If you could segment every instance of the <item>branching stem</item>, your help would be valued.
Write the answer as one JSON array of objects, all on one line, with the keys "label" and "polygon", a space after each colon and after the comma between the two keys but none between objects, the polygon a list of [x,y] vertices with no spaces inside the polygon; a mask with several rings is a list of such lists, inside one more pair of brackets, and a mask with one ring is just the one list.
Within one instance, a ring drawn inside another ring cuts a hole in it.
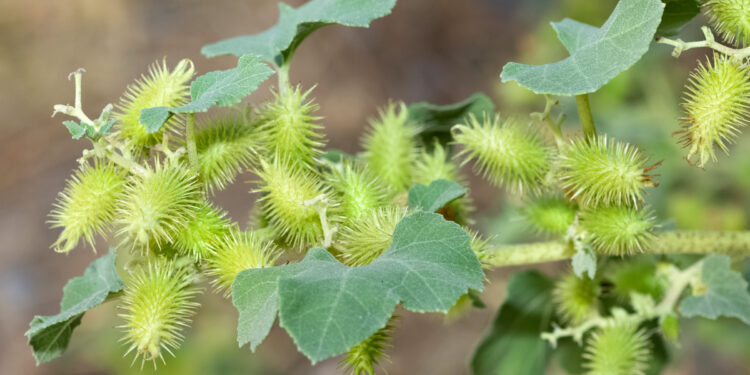
[{"label": "branching stem", "polygon": [[304,201],[303,204],[306,206],[313,206],[316,210],[318,212],[324,237],[322,247],[328,249],[332,244],[333,240],[333,236],[337,229],[336,227],[330,227],[328,222],[327,217],[328,200],[326,194],[321,194],[312,199]]},{"label": "branching stem", "polygon": [[565,115],[561,113],[557,120],[553,120],[551,117],[551,111],[553,107],[559,103],[553,96],[549,95],[545,95],[546,102],[544,112],[541,113],[537,112],[531,114],[532,118],[544,123],[552,130],[557,146],[559,147],[563,144],[563,140],[561,128],[562,124],[565,119]]},{"label": "branching stem", "polygon": [[741,60],[750,56],[750,47],[739,49],[732,48],[716,42],[714,36],[709,27],[705,26],[702,29],[706,40],[700,41],[686,42],[680,39],[673,40],[668,38],[657,38],[656,42],[669,45],[674,47],[672,54],[673,57],[679,57],[682,52],[696,48],[710,48],[714,50]]}]

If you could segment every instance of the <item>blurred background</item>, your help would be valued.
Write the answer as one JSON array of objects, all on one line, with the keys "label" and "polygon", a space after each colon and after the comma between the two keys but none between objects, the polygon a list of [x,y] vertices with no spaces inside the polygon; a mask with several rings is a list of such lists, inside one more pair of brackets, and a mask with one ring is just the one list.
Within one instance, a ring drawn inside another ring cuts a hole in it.
[{"label": "blurred background", "polygon": [[[105,104],[117,102],[124,89],[153,62],[165,58],[171,66],[184,56],[193,60],[199,73],[235,66],[233,56],[208,60],[198,53],[203,45],[233,36],[260,32],[277,22],[276,0],[107,0],[0,0],[0,297],[0,361],[2,374],[112,374],[153,373],[149,367],[141,371],[122,356],[115,305],[108,303],[86,314],[64,357],[36,368],[23,334],[34,314],[56,314],[65,280],[80,274],[96,256],[86,247],[61,256],[48,249],[58,232],[49,230],[46,216],[87,142],[71,140],[59,117],[51,120],[52,104],[73,102],[73,84],[66,79],[69,72],[84,66],[83,106],[88,113],[98,113]],[[321,107],[330,147],[357,153],[359,139],[370,117],[390,99],[450,104],[480,90],[491,96],[504,116],[543,110],[544,100],[512,84],[501,85],[498,76],[505,62],[546,63],[566,56],[548,23],[567,17],[600,26],[617,1],[557,0],[401,0],[390,16],[375,21],[370,29],[327,27],[313,34],[295,55],[290,80],[307,88],[317,84],[314,94]],[[654,45],[645,58],[591,97],[596,126],[619,139],[639,144],[654,161],[665,160],[659,170],[661,187],[651,190],[647,197],[666,228],[747,229],[750,216],[750,137],[744,136],[733,148],[733,158],[725,157],[705,171],[687,165],[672,133],[678,129],[680,90],[703,51],[685,53],[678,61],[670,57],[668,47]],[[298,352],[285,332],[276,326],[255,355],[246,348],[237,348],[235,334],[237,314],[229,301],[208,292],[182,349],[158,371],[163,374],[337,374],[338,357],[313,366]],[[490,282],[482,296],[488,306],[450,323],[441,315],[403,312],[385,368],[389,374],[468,374],[469,361],[504,297],[507,278],[517,267],[488,272]],[[750,329],[736,321],[695,320],[686,323],[675,361],[665,372],[669,374],[750,374]],[[532,236],[514,214],[519,202],[473,177],[471,193],[476,203],[478,226],[498,243],[528,241]],[[217,196],[217,202],[243,224],[252,205],[248,184],[238,183]],[[559,110],[568,115],[565,132],[576,132],[576,117],[573,100],[562,100]],[[681,35],[684,40],[698,39],[703,17],[686,26]],[[268,82],[247,100],[254,103],[270,96]],[[536,267],[550,274],[566,269],[567,264],[550,264]],[[303,0],[287,1],[297,7]]]}]

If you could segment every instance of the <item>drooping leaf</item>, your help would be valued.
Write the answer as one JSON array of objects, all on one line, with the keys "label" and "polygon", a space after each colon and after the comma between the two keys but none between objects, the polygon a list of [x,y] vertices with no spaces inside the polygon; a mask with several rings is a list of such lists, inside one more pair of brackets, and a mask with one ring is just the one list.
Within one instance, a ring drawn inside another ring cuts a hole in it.
[{"label": "drooping leaf", "polygon": [[115,254],[112,251],[91,263],[82,276],[71,279],[63,289],[63,296],[59,313],[51,316],[35,316],[30,324],[30,328],[25,334],[28,338],[37,364],[43,363],[59,357],[67,347],[71,337],[73,329],[80,324],[83,314],[88,310],[100,304],[112,293],[118,292],[124,288],[124,284],[118,275],[115,266]]},{"label": "drooping leaf", "polygon": [[731,260],[727,255],[715,255],[707,256],[703,262],[701,273],[701,278],[706,288],[705,293],[697,296],[688,296],[681,303],[679,309],[681,314],[686,317],[702,316],[711,319],[715,319],[720,316],[733,317],[740,319],[746,324],[750,325],[750,293],[747,288],[748,284],[741,274],[731,269]]},{"label": "drooping leaf", "polygon": [[484,94],[480,93],[476,93],[463,100],[452,104],[442,105],[438,105],[425,102],[421,102],[413,103],[407,106],[409,123],[418,126],[420,130],[419,135],[426,146],[430,147],[436,138],[442,143],[446,143],[451,140],[450,131],[451,127],[457,124],[464,122],[469,115],[473,115],[480,120],[484,116],[493,116],[494,112],[494,104],[491,99]]},{"label": "drooping leaf", "polygon": [[620,73],[636,63],[648,49],[661,19],[665,4],[658,0],[621,0],[603,26],[599,28],[568,19],[552,24],[558,35],[559,39],[571,55],[558,62],[542,65],[529,65],[512,62],[506,64],[503,68],[501,76],[503,82],[516,81],[522,86],[538,94],[549,94],[562,96],[577,95],[594,92]]},{"label": "drooping leaf", "polygon": [[418,212],[405,218],[396,226],[391,247],[371,264],[358,267],[344,266],[324,249],[311,249],[302,262],[270,268],[245,270],[237,276],[232,287],[233,303],[239,309],[238,340],[240,345],[250,342],[253,350],[267,334],[278,310],[281,326],[285,328],[303,353],[314,362],[342,353],[384,327],[399,302],[407,309],[418,312],[446,312],[464,294],[471,288],[481,290],[484,276],[479,261],[469,247],[469,235],[456,224],[444,220],[439,214]]},{"label": "drooping leaf", "polygon": [[551,295],[553,284],[552,280],[536,271],[525,271],[513,275],[508,284],[508,294],[496,317],[491,330],[476,350],[471,363],[473,373],[477,375],[500,374],[531,375],[544,373],[552,352],[550,345],[540,337],[541,333],[550,330],[553,317],[553,310]]},{"label": "drooping leaf", "polygon": [[202,47],[202,53],[208,57],[230,54],[238,56],[249,54],[259,56],[266,61],[281,65],[289,61],[296,49],[306,37],[322,27],[334,24],[358,27],[368,27],[371,21],[389,14],[397,0],[313,0],[297,8],[293,8],[286,4],[279,2],[279,19],[277,24],[262,33],[231,38]]},{"label": "drooping leaf", "polygon": [[700,13],[701,1],[699,0],[663,0],[666,4],[661,21],[656,32],[656,36],[673,36],[678,34],[685,24],[691,20]]},{"label": "drooping leaf", "polygon": [[434,212],[454,200],[461,197],[467,193],[466,189],[456,182],[443,179],[439,179],[431,182],[429,186],[421,184],[415,184],[408,190],[408,203],[410,209],[421,210],[428,212]]},{"label": "drooping leaf", "polygon": [[150,133],[158,131],[164,123],[172,114],[204,112],[214,106],[229,106],[237,103],[257,89],[259,85],[274,72],[256,56],[245,55],[239,58],[237,67],[226,70],[209,72],[195,79],[191,85],[191,102],[177,108],[159,107],[149,108],[141,111],[140,120]]}]

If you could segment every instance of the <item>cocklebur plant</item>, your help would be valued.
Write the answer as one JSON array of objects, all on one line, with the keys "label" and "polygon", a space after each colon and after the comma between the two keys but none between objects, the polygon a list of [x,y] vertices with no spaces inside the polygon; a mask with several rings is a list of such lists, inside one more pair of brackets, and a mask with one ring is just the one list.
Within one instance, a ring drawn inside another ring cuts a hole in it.
[{"label": "cocklebur plant", "polygon": [[[656,348],[678,337],[680,318],[729,316],[750,324],[750,295],[743,277],[731,269],[731,262],[750,256],[750,232],[666,231],[646,203],[649,191],[658,187],[661,162],[652,160],[648,149],[597,132],[588,96],[641,58],[657,34],[660,42],[675,46],[675,55],[686,49],[709,46],[717,53],[688,80],[682,135],[690,160],[702,168],[715,159],[714,146],[725,151],[747,122],[748,51],[719,44],[705,27],[706,41],[694,42],[666,39],[664,30],[675,29],[674,16],[698,7],[690,1],[621,0],[600,29],[568,19],[552,25],[571,57],[543,66],[508,63],[500,76],[544,96],[544,111],[530,115],[497,113],[490,99],[481,93],[450,105],[386,103],[371,120],[356,156],[325,148],[324,127],[312,89],[290,84],[290,64],[296,48],[315,30],[331,23],[362,27],[391,12],[396,0],[313,0],[297,9],[281,4],[279,23],[264,33],[233,38],[203,47],[205,56],[237,55],[237,67],[193,78],[193,63],[183,59],[171,71],[166,61],[154,64],[149,74],[128,87],[118,107],[108,105],[94,121],[82,109],[82,71],[74,71],[75,105],[54,105],[54,111],[74,118],[63,122],[73,137],[91,142],[49,217],[53,228],[63,228],[52,248],[65,254],[84,243],[96,249],[100,236],[108,240],[111,249],[65,287],[59,315],[34,317],[27,335],[38,364],[60,356],[86,311],[108,300],[119,303],[122,335],[132,360],[168,362],[164,353],[177,356],[193,315],[199,313],[198,292],[216,292],[230,299],[239,312],[237,343],[255,350],[277,320],[312,363],[343,354],[341,369],[356,374],[373,374],[389,354],[397,304],[412,312],[468,313],[463,305],[480,306],[486,268],[570,260],[570,271],[555,280],[534,271],[519,272],[510,279],[507,300],[471,363],[474,373],[541,374],[558,348],[583,372],[594,374],[657,373],[667,360]],[[492,185],[517,198],[526,225],[547,238],[543,242],[495,246],[493,239],[504,234],[480,233],[473,227],[467,182],[459,168],[468,164]],[[211,199],[247,171],[258,177],[247,188],[256,200],[250,226],[235,222]],[[743,1],[710,1],[704,6],[712,24],[729,42],[745,43]],[[582,133],[563,131],[564,116],[552,118],[558,102],[574,95]],[[274,73],[279,80],[269,101],[248,107],[240,102]],[[660,256],[682,253],[706,255],[689,265]],[[218,113],[213,107],[232,107],[237,111]]]}]

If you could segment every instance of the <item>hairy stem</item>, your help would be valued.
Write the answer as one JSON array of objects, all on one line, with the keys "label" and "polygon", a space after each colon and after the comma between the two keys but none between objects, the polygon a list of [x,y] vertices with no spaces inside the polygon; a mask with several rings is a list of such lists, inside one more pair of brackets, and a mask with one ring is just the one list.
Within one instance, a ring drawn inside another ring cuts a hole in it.
[{"label": "hairy stem", "polygon": [[289,87],[289,63],[285,61],[285,63],[278,67],[277,71],[278,85],[279,94],[284,95],[287,91]]},{"label": "hairy stem", "polygon": [[[676,231],[660,234],[649,246],[644,249],[644,253],[655,254],[677,254],[681,253],[704,254],[714,253],[745,256],[750,255],[750,231]],[[575,253],[570,244],[563,241],[552,241],[527,244],[502,246],[493,250],[489,250],[482,254],[483,263],[492,267],[497,267],[539,263],[557,261],[571,258]]]},{"label": "hairy stem", "polygon": [[597,134],[591,110],[590,105],[589,98],[588,94],[576,95],[576,101],[579,117],[584,135],[588,138],[593,138]]},{"label": "hairy stem", "polygon": [[188,158],[191,167],[197,175],[199,172],[199,166],[197,150],[196,144],[195,125],[195,114],[192,113],[187,116],[186,129],[186,138]]},{"label": "hairy stem", "polygon": [[685,42],[680,39],[673,40],[666,38],[657,38],[656,42],[669,45],[674,47],[672,54],[675,57],[679,57],[682,52],[688,50],[696,48],[710,48],[726,55],[732,56],[738,59],[743,59],[750,56],[750,47],[739,49],[732,48],[721,44],[715,41],[715,39],[709,27],[705,26],[701,28],[706,39],[702,41]]},{"label": "hairy stem", "polygon": [[545,123],[552,131],[558,148],[562,146],[563,142],[561,127],[565,119],[565,115],[561,113],[557,120],[553,120],[551,117],[551,111],[554,106],[558,104],[558,101],[553,97],[549,95],[545,95],[546,102],[544,112],[540,113],[536,112],[531,114],[532,118],[534,118],[541,122]]}]

